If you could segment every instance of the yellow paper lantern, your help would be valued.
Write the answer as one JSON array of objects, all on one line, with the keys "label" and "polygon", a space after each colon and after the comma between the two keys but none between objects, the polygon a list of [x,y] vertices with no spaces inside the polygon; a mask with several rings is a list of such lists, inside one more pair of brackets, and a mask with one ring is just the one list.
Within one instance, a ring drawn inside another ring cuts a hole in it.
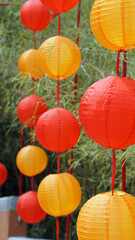
[{"label": "yellow paper lantern", "polygon": [[56,36],[48,39],[42,43],[39,49],[38,55],[38,59],[41,71],[45,74],[46,72],[50,78],[56,80],[60,80],[65,79],[69,77],[75,73],[78,69],[80,65],[81,61],[81,54],[79,49],[77,45],[71,40],[67,38],[60,36]]},{"label": "yellow paper lantern", "polygon": [[29,177],[36,175],[40,173],[46,168],[48,160],[47,156],[44,150],[41,148],[37,146],[30,145],[25,147],[24,147],[19,151],[17,155],[16,162],[18,168],[20,172]]},{"label": "yellow paper lantern", "polygon": [[77,223],[77,234],[79,240],[135,240],[135,197],[132,196],[124,192],[116,191],[113,196],[111,192],[96,195],[96,196],[91,198],[90,200],[85,203],[80,212]]},{"label": "yellow paper lantern", "polygon": [[75,177],[68,173],[62,173],[58,174],[51,174],[44,178],[41,182],[38,189],[38,198],[41,208],[47,213],[55,217],[67,215],[73,212],[78,206],[81,200],[81,188],[79,183],[75,178]]},{"label": "yellow paper lantern", "polygon": [[135,47],[135,1],[133,0],[96,0],[93,5],[90,17],[90,21],[92,29],[93,32],[95,37],[99,42],[101,45],[108,49],[113,51],[134,49]]},{"label": "yellow paper lantern", "polygon": [[20,71],[23,75],[33,79],[36,80],[42,77],[43,77],[43,73],[40,72],[42,71],[40,71],[37,59],[38,50],[36,49],[30,49],[22,53],[20,57],[18,62],[18,66]]}]

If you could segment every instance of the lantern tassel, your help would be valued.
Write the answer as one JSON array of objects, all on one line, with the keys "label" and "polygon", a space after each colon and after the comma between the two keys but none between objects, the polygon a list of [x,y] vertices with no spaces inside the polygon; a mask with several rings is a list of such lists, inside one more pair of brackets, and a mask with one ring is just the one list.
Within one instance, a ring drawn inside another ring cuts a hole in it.
[{"label": "lantern tassel", "polygon": [[59,218],[57,216],[56,221],[56,240],[59,240]]},{"label": "lantern tassel", "polygon": [[115,183],[115,179],[116,165],[116,158],[115,153],[113,148],[113,153],[112,166],[112,196],[113,194]]}]

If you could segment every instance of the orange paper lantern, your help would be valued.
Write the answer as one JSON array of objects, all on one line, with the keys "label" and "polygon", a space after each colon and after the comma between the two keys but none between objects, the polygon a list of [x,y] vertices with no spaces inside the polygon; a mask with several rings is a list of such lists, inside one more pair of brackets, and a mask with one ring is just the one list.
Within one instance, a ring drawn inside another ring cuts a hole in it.
[{"label": "orange paper lantern", "polygon": [[78,69],[80,65],[81,61],[81,54],[79,49],[77,45],[71,40],[67,38],[60,36],[56,36],[51,38],[50,38],[43,42],[40,47],[38,53],[38,58],[39,64],[41,71],[45,74],[47,73],[50,78],[56,80],[60,80],[65,79],[69,77],[75,73]]},{"label": "orange paper lantern", "polygon": [[63,108],[53,108],[55,109],[51,109],[45,113],[40,117],[36,126],[36,133],[37,139],[42,146],[47,149],[51,151],[58,152],[63,152],[73,147],[77,142],[80,135],[80,126],[78,121],[72,113],[67,110]]},{"label": "orange paper lantern", "polygon": [[42,1],[45,5],[46,6],[52,11],[56,13],[62,13],[67,11],[73,8],[79,1],[80,0],[42,0]]},{"label": "orange paper lantern", "polygon": [[18,67],[20,71],[23,75],[33,79],[36,80],[42,77],[43,77],[43,75],[40,70],[38,64],[37,58],[38,50],[36,49],[30,49],[22,53],[19,59],[18,63]]},{"label": "orange paper lantern", "polygon": [[28,146],[24,147],[19,151],[17,155],[16,162],[18,168],[20,172],[29,177],[34,176],[40,173],[46,168],[48,160],[47,156],[44,150],[41,148],[37,146],[30,145]]},{"label": "orange paper lantern", "polygon": [[43,30],[47,27],[50,22],[50,12],[42,2],[43,1],[37,0],[27,0],[23,5],[21,9],[20,17],[21,17],[22,22],[24,25],[26,27],[33,31],[39,31]]},{"label": "orange paper lantern", "polygon": [[100,0],[95,0],[94,5],[93,5],[90,17],[91,26],[95,37],[103,47],[113,51],[134,49],[135,47],[135,10],[134,12],[135,6],[135,1],[133,0]]},{"label": "orange paper lantern", "polygon": [[21,122],[29,127],[34,127],[36,124],[39,118],[44,112],[48,110],[48,108],[44,100],[38,96],[34,95],[30,95],[22,99],[18,105],[17,109],[17,113],[18,117]]},{"label": "orange paper lantern", "polygon": [[79,111],[79,117],[83,128],[87,135],[93,140],[104,147],[116,149],[123,149],[135,143],[135,87],[135,83],[134,79],[121,77],[109,76],[95,83],[87,90],[82,99],[80,104]]},{"label": "orange paper lantern", "polygon": [[74,211],[78,206],[81,200],[81,190],[79,182],[75,179],[75,177],[68,173],[62,173],[58,174],[51,174],[44,178],[40,184],[38,190],[38,198],[41,208],[49,214],[55,217],[67,215]]},{"label": "orange paper lantern", "polygon": [[1,163],[0,164],[0,185],[4,184],[7,179],[8,175],[8,172],[6,167]]},{"label": "orange paper lantern", "polygon": [[29,191],[29,192],[24,193],[19,199],[17,203],[17,210],[18,214],[21,218],[24,221],[31,224],[37,223],[44,219],[45,218],[47,214],[42,210],[38,202],[37,196],[37,192],[33,191]]},{"label": "orange paper lantern", "polygon": [[114,192],[114,196],[112,193],[107,193],[99,194],[87,201],[82,208],[79,215],[77,222],[77,230],[78,240],[103,240],[107,239],[112,240],[135,240],[135,197],[132,196],[124,192],[119,192]]}]

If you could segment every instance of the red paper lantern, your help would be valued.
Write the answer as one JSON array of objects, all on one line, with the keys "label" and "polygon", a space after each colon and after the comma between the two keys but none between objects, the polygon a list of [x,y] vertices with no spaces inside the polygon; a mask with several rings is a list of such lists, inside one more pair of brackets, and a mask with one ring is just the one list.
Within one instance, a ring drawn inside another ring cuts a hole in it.
[{"label": "red paper lantern", "polygon": [[6,179],[7,181],[8,173],[7,169],[1,162],[0,164],[0,184],[1,186],[4,182],[5,184]]},{"label": "red paper lantern", "polygon": [[28,223],[34,224],[39,222],[45,218],[47,214],[42,210],[38,202],[37,194],[38,193],[34,191],[31,191],[24,193],[19,199],[17,203],[17,210],[18,214],[21,218],[24,221]]},{"label": "red paper lantern", "polygon": [[134,79],[121,77],[109,76],[95,83],[87,90],[82,99],[80,104],[79,111],[79,115],[82,126],[87,135],[93,140],[104,147],[116,149],[122,149],[127,147],[135,143],[135,83]]},{"label": "red paper lantern", "polygon": [[67,11],[73,8],[79,1],[80,0],[42,0],[42,1],[49,10],[54,12],[57,13],[62,13]]},{"label": "red paper lantern", "polygon": [[80,126],[78,121],[72,113],[67,110],[63,108],[53,108],[55,109],[51,109],[45,113],[40,117],[36,126],[36,135],[39,142],[43,147],[51,151],[58,152],[63,152],[73,147],[77,142],[80,135]]},{"label": "red paper lantern", "polygon": [[22,99],[18,105],[17,110],[17,114],[20,121],[29,127],[34,127],[36,124],[39,118],[44,112],[48,110],[48,108],[44,100],[38,96],[34,95],[30,95]]},{"label": "red paper lantern", "polygon": [[21,9],[20,17],[21,17],[22,22],[24,25],[26,27],[33,31],[40,31],[46,28],[50,22],[50,12],[42,2],[41,0],[27,0],[23,5]]}]

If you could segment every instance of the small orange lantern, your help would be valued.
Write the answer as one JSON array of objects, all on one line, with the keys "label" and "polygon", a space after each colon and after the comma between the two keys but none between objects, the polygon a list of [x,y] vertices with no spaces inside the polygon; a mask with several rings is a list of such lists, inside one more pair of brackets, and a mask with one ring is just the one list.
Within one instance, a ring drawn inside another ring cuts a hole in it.
[{"label": "small orange lantern", "polygon": [[135,47],[135,9],[135,1],[133,0],[100,0],[96,0],[94,3],[91,13],[90,18],[91,27],[95,37],[99,42],[101,45],[108,49],[113,51],[134,49]]},{"label": "small orange lantern", "polygon": [[124,192],[116,191],[113,196],[111,192],[99,194],[93,197],[88,201],[84,205],[80,211],[77,223],[77,230],[78,240],[115,240],[135,240],[135,197],[132,196]]},{"label": "small orange lantern", "polygon": [[36,49],[30,49],[22,53],[19,59],[18,63],[18,67],[20,71],[23,75],[33,79],[36,80],[42,77],[43,77],[43,72],[42,74],[39,68],[37,58],[38,50]]},{"label": "small orange lantern", "polygon": [[39,49],[38,54],[38,59],[41,71],[45,74],[47,73],[50,78],[56,80],[60,80],[65,79],[69,77],[75,73],[78,69],[80,65],[81,61],[81,54],[79,49],[77,45],[71,40],[67,38],[60,36],[56,36],[46,40],[46,41],[42,43]]},{"label": "small orange lantern", "polygon": [[79,183],[75,178],[75,177],[68,173],[62,173],[58,174],[51,174],[44,178],[40,184],[38,190],[38,198],[41,208],[50,215],[56,217],[70,214],[72,212],[77,208],[81,200],[81,188]]},{"label": "small orange lantern", "polygon": [[37,146],[30,145],[25,147],[24,147],[19,151],[17,155],[16,162],[17,166],[20,171],[20,172],[29,177],[36,175],[40,173],[46,168],[48,160],[47,156],[44,150],[41,148]]}]

